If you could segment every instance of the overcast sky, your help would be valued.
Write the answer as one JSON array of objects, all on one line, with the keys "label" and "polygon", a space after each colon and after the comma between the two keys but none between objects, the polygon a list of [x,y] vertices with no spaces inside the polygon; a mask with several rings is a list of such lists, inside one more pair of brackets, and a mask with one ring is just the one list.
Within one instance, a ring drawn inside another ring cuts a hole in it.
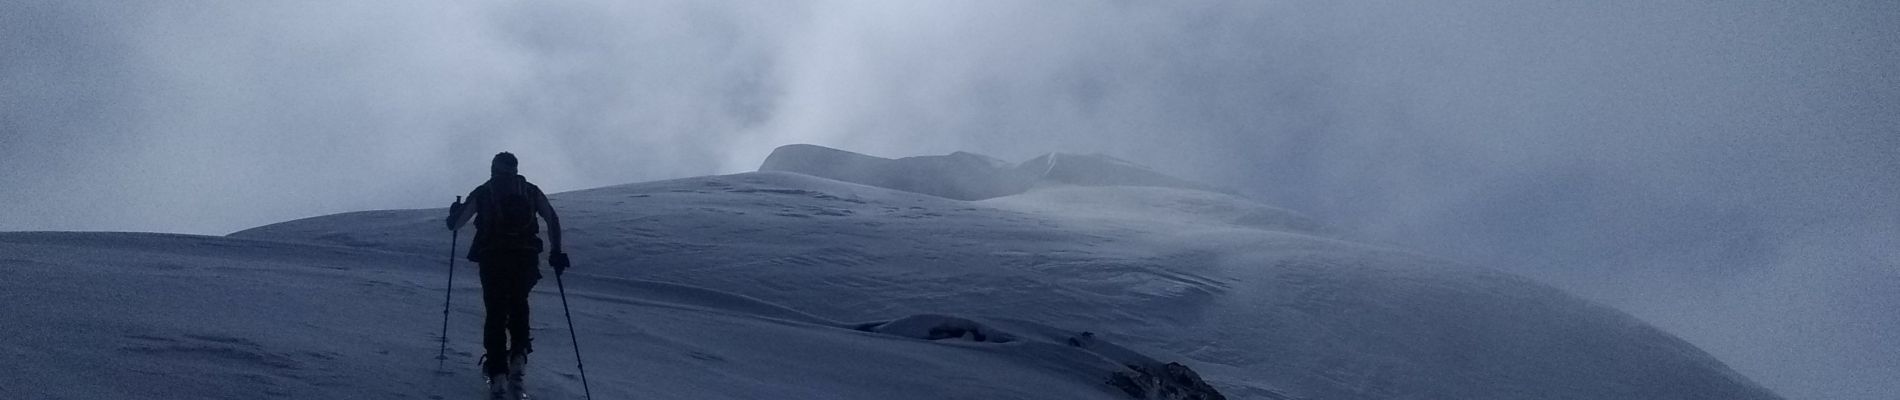
[{"label": "overcast sky", "polygon": [[219,234],[288,219],[364,209],[440,207],[484,179],[489,155],[506,149],[521,154],[523,173],[552,191],[751,170],[778,144],[814,143],[890,157],[972,151],[1018,161],[1049,151],[1105,153],[1220,185],[1320,218],[1362,238],[1530,275],[1615,306],[1676,332],[1780,393],[1796,399],[1890,399],[1900,386],[1900,152],[1900,1],[1720,2],[1675,0],[1507,1],[719,1],[139,1],[3,0],[0,11],[0,230],[125,230]]}]

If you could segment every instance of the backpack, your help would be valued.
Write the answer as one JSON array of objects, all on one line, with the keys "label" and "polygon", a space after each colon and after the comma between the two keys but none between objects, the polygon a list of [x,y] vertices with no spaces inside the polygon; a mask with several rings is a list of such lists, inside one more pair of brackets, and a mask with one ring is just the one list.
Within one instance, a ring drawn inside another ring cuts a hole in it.
[{"label": "backpack", "polygon": [[516,175],[491,179],[486,185],[488,195],[477,204],[481,207],[477,215],[478,236],[476,246],[485,252],[540,253],[542,244],[538,236],[538,224],[535,218],[537,205],[534,196],[539,191],[521,177]]}]

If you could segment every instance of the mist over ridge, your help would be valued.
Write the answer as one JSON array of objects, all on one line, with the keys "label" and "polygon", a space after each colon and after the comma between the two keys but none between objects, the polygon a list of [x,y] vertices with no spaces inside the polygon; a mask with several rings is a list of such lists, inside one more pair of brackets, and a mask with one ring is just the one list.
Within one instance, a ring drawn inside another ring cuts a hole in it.
[{"label": "mist over ridge", "polygon": [[1790,399],[1877,399],[1900,391],[1900,324],[1900,182],[1900,27],[1900,4],[1879,1],[1714,5],[1683,1],[1616,1],[1570,4],[1495,1],[1318,3],[1261,1],[1159,3],[945,2],[621,2],[218,3],[25,0],[0,4],[0,189],[0,230],[125,230],[218,234],[301,217],[370,209],[438,207],[483,178],[488,155],[505,149],[522,155],[524,172],[552,191],[751,170],[780,144],[811,143],[891,158],[965,151],[1021,161],[1050,152],[1101,153],[1240,192],[1376,241],[1524,274],[1628,311],[1690,340]]}]

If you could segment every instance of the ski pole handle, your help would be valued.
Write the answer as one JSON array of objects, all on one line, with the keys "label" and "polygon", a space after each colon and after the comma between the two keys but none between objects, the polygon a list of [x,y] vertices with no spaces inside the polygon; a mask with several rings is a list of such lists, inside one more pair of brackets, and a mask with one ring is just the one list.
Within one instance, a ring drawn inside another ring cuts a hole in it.
[{"label": "ski pole handle", "polygon": [[450,213],[449,217],[445,222],[447,228],[453,232],[459,233],[459,223],[461,220],[461,213],[464,211],[463,208],[462,196],[456,196],[456,200],[449,208]]}]

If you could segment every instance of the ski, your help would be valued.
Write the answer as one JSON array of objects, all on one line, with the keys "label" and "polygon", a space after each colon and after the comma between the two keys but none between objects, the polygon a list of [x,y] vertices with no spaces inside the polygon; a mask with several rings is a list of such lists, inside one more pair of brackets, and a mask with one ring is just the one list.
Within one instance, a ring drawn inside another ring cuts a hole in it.
[{"label": "ski", "polygon": [[510,383],[505,379],[498,381],[490,377],[485,377],[484,380],[487,391],[487,393],[484,399],[489,400],[507,400],[526,399],[527,397],[524,391],[521,390],[519,386]]},{"label": "ski", "polygon": [[518,380],[506,379],[499,383],[491,378],[484,378],[484,382],[488,390],[488,394],[484,399],[491,400],[527,400],[531,397]]},{"label": "ski", "polygon": [[519,400],[528,400],[530,397],[518,378],[516,379],[511,379],[508,385],[508,389],[512,394],[512,398]]}]

